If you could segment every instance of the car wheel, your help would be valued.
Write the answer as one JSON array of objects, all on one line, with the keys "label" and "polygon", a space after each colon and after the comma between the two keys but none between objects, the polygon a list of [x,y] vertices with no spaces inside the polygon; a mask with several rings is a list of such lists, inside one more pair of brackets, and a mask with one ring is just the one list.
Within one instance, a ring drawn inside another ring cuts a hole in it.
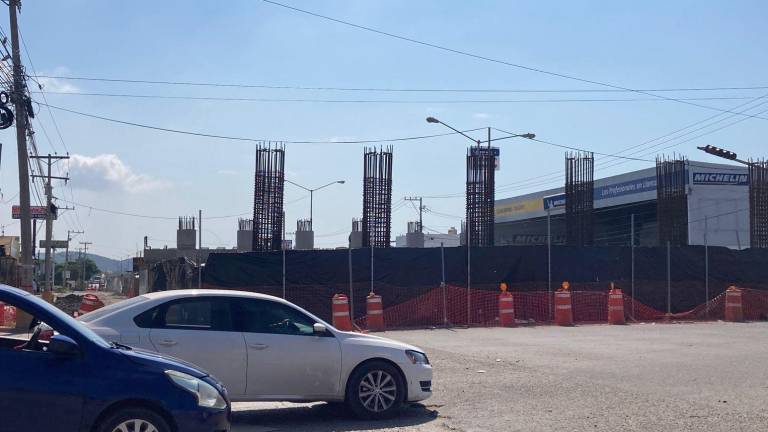
[{"label": "car wheel", "polygon": [[106,418],[97,429],[100,432],[171,432],[167,423],[161,416],[150,410],[139,408],[129,408],[120,410]]},{"label": "car wheel", "polygon": [[377,419],[390,418],[398,413],[405,398],[405,386],[399,370],[385,362],[374,361],[366,364],[356,370],[349,379],[346,401],[349,407],[358,417],[366,419]]}]

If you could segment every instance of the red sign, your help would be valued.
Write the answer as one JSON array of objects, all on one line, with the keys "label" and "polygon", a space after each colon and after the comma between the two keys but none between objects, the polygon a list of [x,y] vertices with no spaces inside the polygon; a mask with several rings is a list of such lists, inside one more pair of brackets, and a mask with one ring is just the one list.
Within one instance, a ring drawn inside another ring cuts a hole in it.
[{"label": "red sign", "polygon": [[[45,206],[30,206],[30,214],[32,219],[46,219],[47,215],[46,208]],[[19,205],[12,205],[12,219],[21,219],[21,209]],[[55,211],[52,216],[54,220],[58,218]]]}]

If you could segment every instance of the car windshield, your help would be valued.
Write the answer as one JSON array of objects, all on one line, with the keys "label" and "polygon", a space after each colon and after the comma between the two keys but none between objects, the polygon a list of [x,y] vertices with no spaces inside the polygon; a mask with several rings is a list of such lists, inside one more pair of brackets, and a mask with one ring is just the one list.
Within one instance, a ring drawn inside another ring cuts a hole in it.
[{"label": "car windshield", "polygon": [[88,323],[105,316],[113,312],[148,300],[148,298],[143,296],[138,296],[115,303],[85,314],[79,317],[78,320],[82,322]]},{"label": "car windshield", "polygon": [[50,313],[60,320],[65,322],[86,338],[96,344],[106,348],[111,347],[111,344],[95,333],[86,326],[81,324],[61,310],[39,298],[34,296],[29,296],[27,299]]}]

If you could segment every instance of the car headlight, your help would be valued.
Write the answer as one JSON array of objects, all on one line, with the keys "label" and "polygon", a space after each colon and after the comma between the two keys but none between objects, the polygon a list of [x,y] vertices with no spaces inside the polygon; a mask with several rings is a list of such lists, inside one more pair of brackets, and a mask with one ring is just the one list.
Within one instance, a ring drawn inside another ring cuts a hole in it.
[{"label": "car headlight", "polygon": [[219,391],[208,383],[192,376],[175,370],[166,370],[165,374],[170,378],[173,383],[195,395],[199,406],[204,407],[222,409],[226,408],[227,404]]},{"label": "car headlight", "polygon": [[426,354],[416,351],[411,350],[407,350],[405,353],[409,360],[414,364],[419,364],[428,365],[430,364]]}]

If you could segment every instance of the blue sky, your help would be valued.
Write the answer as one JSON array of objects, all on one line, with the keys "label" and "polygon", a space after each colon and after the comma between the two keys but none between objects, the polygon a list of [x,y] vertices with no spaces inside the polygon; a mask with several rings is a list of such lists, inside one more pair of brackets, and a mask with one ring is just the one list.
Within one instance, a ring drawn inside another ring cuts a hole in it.
[{"label": "blue sky", "polygon": [[[599,90],[604,88],[460,56],[340,25],[255,0],[219,2],[75,1],[24,2],[19,22],[36,72],[48,75],[303,86],[413,88]],[[314,1],[284,0],[287,4],[401,35],[528,66],[632,88],[673,88],[767,86],[765,48],[768,44],[768,5],[761,1],[542,2],[538,1]],[[45,86],[50,104],[109,117],[170,128],[275,140],[336,140],[402,137],[446,132],[423,119],[430,114],[461,129],[491,126],[517,132],[533,132],[548,141],[612,154],[717,114],[709,110],[670,101],[604,102],[451,103],[447,101],[600,98],[648,98],[634,93],[392,93],[180,87],[46,79]],[[184,136],[134,128],[53,111],[67,148],[75,157],[70,164],[71,189],[55,183],[55,195],[98,208],[172,218],[204,211],[204,217],[248,213],[252,205],[253,143]],[[362,144],[293,144],[287,146],[286,176],[299,183],[315,187],[341,178],[348,182],[316,193],[314,218],[318,247],[344,246],[352,218],[361,216]],[[440,231],[459,224],[463,208],[465,138],[452,137],[395,144],[393,203],[408,195],[457,195],[447,199],[427,199],[424,204],[443,215],[425,214],[425,226]],[[94,252],[118,258],[134,253],[146,234],[155,248],[175,244],[175,220],[117,216],[79,206],[55,224],[55,238],[66,238],[66,229],[84,228]],[[563,169],[563,150],[531,141],[507,140],[502,142],[501,171],[497,172],[498,199],[561,185],[561,175],[529,180]],[[765,156],[766,119],[750,119],[684,144],[675,139],[664,146],[695,159],[715,161],[695,150],[696,145],[713,144],[732,149],[745,156]],[[193,101],[77,96],[76,92],[291,99],[408,100],[420,103],[352,103]],[[10,204],[18,202],[13,129],[0,132],[0,141],[5,144],[0,179],[3,196],[0,219],[8,235],[19,231],[10,219]],[[235,245],[236,217],[204,221],[203,244],[211,247]],[[64,151],[45,108],[35,121],[40,152]],[[288,232],[294,229],[296,219],[309,216],[309,201],[302,190],[286,185]],[[768,90],[663,93],[669,97],[760,97]],[[651,165],[643,162],[612,163],[597,158],[597,178]],[[398,205],[393,215],[393,236],[406,230],[406,222],[418,216],[411,206]],[[727,110],[749,101],[736,99],[695,102]],[[3,31],[8,30],[6,11],[0,15]],[[739,117],[717,123],[711,129],[734,122]],[[655,148],[637,154],[653,158]]]}]

